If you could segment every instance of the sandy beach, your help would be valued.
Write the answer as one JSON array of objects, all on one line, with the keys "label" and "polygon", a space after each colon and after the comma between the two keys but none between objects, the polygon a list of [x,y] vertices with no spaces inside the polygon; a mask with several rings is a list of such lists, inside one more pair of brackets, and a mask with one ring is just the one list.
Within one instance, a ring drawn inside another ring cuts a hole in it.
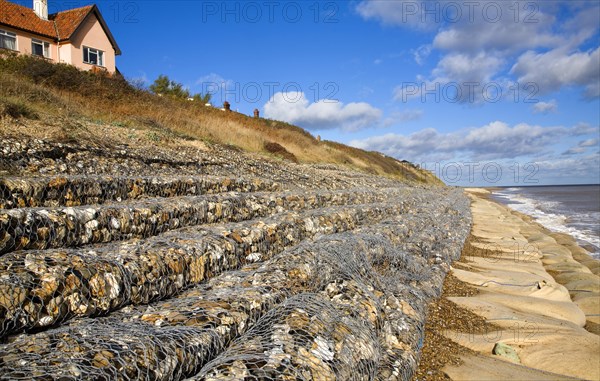
[{"label": "sandy beach", "polygon": [[421,363],[416,379],[490,380],[513,380],[600,379],[600,337],[598,333],[600,314],[600,279],[598,275],[600,262],[593,258],[568,235],[551,232],[527,217],[488,199],[489,192],[482,189],[467,189],[467,193],[472,201],[473,225],[470,240],[466,243],[461,260],[455,263],[446,281],[443,297],[429,308],[433,309],[428,325]]}]

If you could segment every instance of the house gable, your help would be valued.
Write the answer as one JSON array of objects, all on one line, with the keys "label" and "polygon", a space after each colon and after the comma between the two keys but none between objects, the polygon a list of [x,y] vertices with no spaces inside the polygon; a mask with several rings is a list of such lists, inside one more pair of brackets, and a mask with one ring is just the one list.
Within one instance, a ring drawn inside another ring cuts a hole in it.
[{"label": "house gable", "polygon": [[97,6],[94,5],[61,12],[51,15],[50,18],[55,21],[60,41],[71,40],[89,21],[90,16],[93,16],[99,23],[104,33],[114,49],[115,55],[120,55],[121,53],[120,49],[108,27]]},{"label": "house gable", "polygon": [[115,61],[115,52],[112,43],[104,31],[100,21],[92,11],[78,27],[77,30],[73,33],[68,41],[60,44],[71,45],[71,60],[74,65],[81,67],[88,67],[95,66],[85,62],[84,53],[85,48],[89,48],[103,52],[103,65],[108,71],[113,72],[116,70]]}]

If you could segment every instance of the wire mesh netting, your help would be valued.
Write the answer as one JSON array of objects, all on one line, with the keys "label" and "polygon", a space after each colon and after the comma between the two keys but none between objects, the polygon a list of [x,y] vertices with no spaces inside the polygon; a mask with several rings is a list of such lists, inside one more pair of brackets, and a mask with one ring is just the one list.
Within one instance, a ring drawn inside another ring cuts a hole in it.
[{"label": "wire mesh netting", "polygon": [[284,214],[259,222],[248,222],[215,227],[181,229],[142,241],[117,243],[86,250],[66,249],[14,252],[0,257],[0,272],[6,274],[0,280],[0,309],[4,312],[0,317],[0,337],[20,330],[51,326],[76,316],[93,316],[102,314],[129,304],[146,304],[153,300],[171,296],[184,289],[224,271],[237,268],[246,263],[267,259],[274,254],[303,240],[321,233],[345,231],[359,224],[377,220],[385,216],[400,212],[400,207],[377,205],[328,208],[301,214]]},{"label": "wire mesh netting", "polygon": [[439,295],[450,262],[458,257],[470,225],[469,202],[458,189],[421,187],[326,165],[304,166],[262,161],[216,147],[211,152],[169,151],[158,147],[151,155],[132,147],[113,147],[2,137],[0,170],[12,174],[0,180],[0,379],[13,380],[223,380],[410,380],[419,359],[428,300]]},{"label": "wire mesh netting", "polygon": [[377,373],[380,356],[380,350],[374,330],[340,311],[335,304],[320,295],[306,293],[290,298],[261,318],[255,327],[233,343],[230,348],[203,368],[200,373],[190,380],[220,380],[229,379],[264,380],[373,380]]},{"label": "wire mesh netting", "polygon": [[[426,275],[444,271],[442,264],[436,264],[422,256],[410,252],[412,245],[406,239],[416,233],[423,236],[432,234],[427,225],[434,221],[413,217],[395,219],[350,233],[335,234],[296,247],[260,264],[248,265],[238,271],[224,273],[171,299],[145,306],[123,309],[108,318],[75,321],[64,327],[33,335],[25,335],[1,349],[3,369],[6,378],[15,378],[22,374],[44,374],[77,379],[79,374],[97,374],[99,364],[104,364],[106,378],[155,379],[178,379],[199,373],[195,379],[218,377],[235,380],[242,373],[257,379],[285,379],[286,372],[299,379],[409,379],[417,361],[425,315],[424,308],[429,296],[419,290],[421,285],[439,280]],[[292,305],[301,308],[315,323],[308,331],[290,330],[272,322],[294,315]],[[448,248],[444,263],[461,248],[459,244]],[[351,358],[354,353],[371,353],[368,359]],[[156,367],[158,359],[178,365]],[[415,279],[421,284],[406,285],[402,279]],[[40,350],[39,346],[49,348],[69,348],[65,351]],[[350,349],[367,345],[368,351],[356,352]],[[284,365],[272,369],[275,360],[284,361]],[[282,347],[283,336],[291,340],[289,345]],[[317,294],[303,300],[305,293]],[[181,345],[182,334],[187,344]],[[392,282],[395,274],[400,281]],[[247,343],[261,344],[257,348]],[[39,340],[49,344],[41,346]],[[157,357],[148,358],[150,352]]]},{"label": "wire mesh netting", "polygon": [[166,197],[189,196],[227,192],[256,192],[267,191],[272,192],[281,190],[280,184],[270,181],[266,181],[258,178],[246,179],[206,176],[131,177],[87,176],[74,176],[36,177],[32,178],[8,177],[0,179],[0,209],[6,209],[30,207],[41,207],[74,206],[104,203],[114,201],[118,202],[149,197]]},{"label": "wire mesh netting", "polygon": [[0,211],[0,254],[16,250],[24,250],[79,246],[94,243],[100,243],[153,236],[171,230],[183,227],[225,222],[232,222],[264,217],[285,211],[298,211],[338,205],[349,205],[384,201],[391,194],[398,194],[399,190],[389,189],[376,192],[361,190],[349,190],[332,192],[322,191],[314,191],[301,193],[228,193],[216,195],[196,196],[185,196],[173,198],[152,198],[133,202],[99,206],[86,206],[58,208],[22,208]]}]

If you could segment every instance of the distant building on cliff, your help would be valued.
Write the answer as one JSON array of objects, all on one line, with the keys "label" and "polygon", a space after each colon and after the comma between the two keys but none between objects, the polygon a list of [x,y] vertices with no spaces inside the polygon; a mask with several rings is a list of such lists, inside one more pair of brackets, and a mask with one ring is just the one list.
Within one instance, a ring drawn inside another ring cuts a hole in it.
[{"label": "distant building on cliff", "polygon": [[84,70],[105,70],[111,73],[116,71],[116,56],[122,53],[97,6],[92,5],[59,12],[48,15],[48,0],[33,0],[33,8],[26,7],[4,0],[0,0],[0,48],[26,54],[36,55],[55,62],[67,63]]}]

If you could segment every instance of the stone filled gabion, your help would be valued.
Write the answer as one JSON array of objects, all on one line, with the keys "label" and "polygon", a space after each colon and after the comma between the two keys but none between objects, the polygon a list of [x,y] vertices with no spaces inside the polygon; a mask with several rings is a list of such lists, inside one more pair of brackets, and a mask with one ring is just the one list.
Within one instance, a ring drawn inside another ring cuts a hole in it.
[{"label": "stone filled gabion", "polygon": [[469,203],[460,190],[409,185],[328,165],[308,166],[268,162],[216,147],[210,152],[158,148],[151,154],[128,147],[111,148],[51,142],[24,138],[1,137],[0,169],[8,168],[13,175],[0,179],[0,371],[0,380],[79,380],[410,380],[418,363],[428,302],[439,294],[450,263],[458,258],[470,227]]},{"label": "stone filled gabion", "polygon": [[0,254],[23,249],[29,250],[81,246],[87,244],[107,242],[154,236],[176,228],[226,222],[234,222],[264,217],[285,211],[294,211],[332,206],[381,202],[392,194],[398,194],[397,188],[377,191],[349,190],[331,192],[323,191],[313,191],[300,194],[288,192],[284,193],[228,193],[204,196],[187,196],[168,198],[148,199],[126,204],[56,208],[23,208],[0,211]]},{"label": "stone filled gabion", "polygon": [[205,366],[198,374],[189,380],[217,380],[230,379],[263,380],[372,380],[376,376],[380,354],[376,334],[372,328],[345,314],[333,302],[318,294],[305,293],[290,298],[270,311],[258,321],[254,327],[234,342],[227,350]]},{"label": "stone filled gabion", "polygon": [[119,243],[85,251],[72,249],[14,252],[0,257],[0,272],[8,275],[0,278],[0,291],[4,297],[0,301],[6,312],[0,319],[0,337],[24,329],[48,327],[76,316],[95,316],[118,309],[128,304],[143,304],[174,295],[191,285],[197,284],[221,272],[238,268],[242,265],[267,259],[276,253],[301,241],[321,233],[346,231],[361,223],[374,222],[384,217],[400,213],[402,206],[376,205],[349,207],[335,207],[297,214],[282,214],[261,222],[233,224],[221,227],[189,228],[167,233],[144,241]]}]

